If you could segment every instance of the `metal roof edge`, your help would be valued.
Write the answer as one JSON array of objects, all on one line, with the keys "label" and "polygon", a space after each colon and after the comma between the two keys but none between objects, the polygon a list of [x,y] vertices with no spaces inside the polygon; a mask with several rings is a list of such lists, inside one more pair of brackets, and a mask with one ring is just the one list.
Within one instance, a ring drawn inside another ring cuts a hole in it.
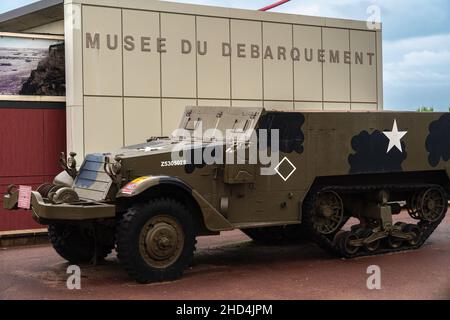
[{"label": "metal roof edge", "polygon": [[15,19],[35,12],[47,9],[47,8],[62,4],[64,4],[64,0],[42,0],[35,2],[25,6],[20,7],[16,9],[0,14],[0,23]]}]

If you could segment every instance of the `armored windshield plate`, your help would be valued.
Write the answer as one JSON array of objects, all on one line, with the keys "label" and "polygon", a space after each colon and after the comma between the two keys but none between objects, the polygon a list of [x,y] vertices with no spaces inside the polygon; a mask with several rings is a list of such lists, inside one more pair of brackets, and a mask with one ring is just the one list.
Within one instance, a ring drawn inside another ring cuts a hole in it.
[{"label": "armored windshield plate", "polygon": [[104,169],[104,156],[100,154],[95,154],[91,155],[87,155],[83,164],[75,181],[75,190],[78,194],[80,198],[98,201],[104,200],[112,183],[112,181]]},{"label": "armored windshield plate", "polygon": [[264,109],[262,108],[216,107],[186,107],[185,111],[180,124],[179,129],[173,136],[179,139],[193,138],[196,140],[201,140],[206,142],[228,140],[234,139],[240,141],[248,141],[252,134]]}]

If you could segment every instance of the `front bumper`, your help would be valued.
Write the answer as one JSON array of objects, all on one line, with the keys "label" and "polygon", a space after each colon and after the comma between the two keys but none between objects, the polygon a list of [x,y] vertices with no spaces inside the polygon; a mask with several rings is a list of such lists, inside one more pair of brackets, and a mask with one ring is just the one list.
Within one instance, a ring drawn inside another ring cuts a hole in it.
[{"label": "front bumper", "polygon": [[[113,205],[95,202],[81,201],[74,204],[53,204],[43,199],[40,193],[34,191],[31,195],[31,209],[34,219],[41,224],[46,224],[57,221],[79,221],[114,218],[116,214],[116,206]],[[3,205],[5,209],[10,210],[17,209],[18,197],[18,193],[17,191],[10,194],[6,194],[3,199]]]}]

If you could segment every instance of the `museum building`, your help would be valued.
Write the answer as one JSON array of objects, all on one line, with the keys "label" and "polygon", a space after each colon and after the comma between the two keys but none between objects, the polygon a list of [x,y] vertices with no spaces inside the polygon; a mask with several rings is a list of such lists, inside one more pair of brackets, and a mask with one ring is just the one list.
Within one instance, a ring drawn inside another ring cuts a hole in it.
[{"label": "museum building", "polygon": [[[183,4],[171,2],[144,0],[43,0],[0,15],[0,190],[3,194],[9,184],[38,186],[53,179],[59,171],[58,159],[61,152],[74,151],[80,158],[89,153],[107,151],[142,142],[152,136],[168,136],[177,126],[185,106],[262,106],[267,109],[328,111],[383,110],[382,51],[382,31],[363,21],[359,21]],[[39,227],[26,212],[6,212],[0,208],[0,232],[27,232]]]}]

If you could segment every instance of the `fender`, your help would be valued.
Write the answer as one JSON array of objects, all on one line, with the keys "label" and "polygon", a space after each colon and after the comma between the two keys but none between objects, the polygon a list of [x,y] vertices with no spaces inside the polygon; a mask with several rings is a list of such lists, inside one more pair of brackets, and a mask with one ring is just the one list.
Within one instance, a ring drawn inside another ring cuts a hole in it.
[{"label": "fender", "polygon": [[132,181],[126,185],[117,193],[116,198],[119,199],[131,199],[158,185],[171,185],[183,189],[186,193],[190,194],[197,203],[200,208],[205,225],[208,230],[215,232],[233,230],[234,228],[230,222],[226,219],[203,197],[196,191],[194,190],[187,184],[178,178],[166,176],[143,176]]},{"label": "fender", "polygon": [[132,181],[127,184],[117,193],[116,198],[133,198],[141,194],[152,187],[162,184],[168,184],[175,185],[182,188],[186,191],[191,192],[191,188],[186,184],[182,181],[176,178],[164,176],[142,176]]}]

